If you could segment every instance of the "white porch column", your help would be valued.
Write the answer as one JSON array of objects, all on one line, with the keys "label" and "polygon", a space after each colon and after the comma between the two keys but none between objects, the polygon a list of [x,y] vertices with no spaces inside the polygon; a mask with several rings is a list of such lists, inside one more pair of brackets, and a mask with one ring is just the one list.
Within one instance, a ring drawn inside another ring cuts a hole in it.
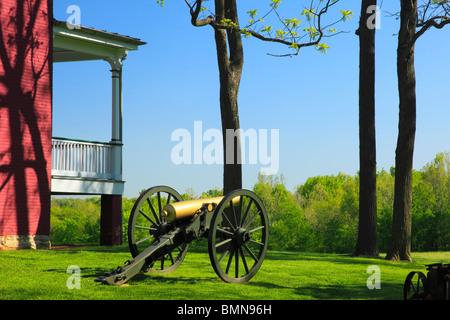
[{"label": "white porch column", "polygon": [[122,143],[122,87],[121,89],[122,67],[115,69],[111,69],[112,75],[112,135],[111,142],[117,142]]},{"label": "white porch column", "polygon": [[114,175],[114,180],[122,181],[122,145],[123,141],[122,130],[122,114],[123,110],[122,101],[122,68],[123,62],[126,58],[126,52],[122,57],[112,57],[104,59],[111,64],[112,80],[112,122],[111,143],[116,144],[116,145],[113,149],[112,159],[112,163],[111,163]]}]

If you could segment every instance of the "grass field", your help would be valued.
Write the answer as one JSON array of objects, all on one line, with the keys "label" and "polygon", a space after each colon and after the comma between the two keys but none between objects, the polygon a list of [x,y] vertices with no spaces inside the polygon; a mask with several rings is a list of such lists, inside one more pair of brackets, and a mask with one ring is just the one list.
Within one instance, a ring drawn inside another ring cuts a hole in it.
[{"label": "grass field", "polygon": [[[269,251],[262,267],[250,283],[242,285],[233,285],[222,282],[213,271],[207,252],[188,252],[184,261],[174,274],[162,275],[141,274],[132,279],[124,286],[119,287],[107,286],[94,282],[95,278],[121,265],[130,258],[127,246],[120,247],[90,247],[53,250],[28,250],[0,252],[0,300],[140,300],[332,300],[402,300],[403,283],[409,271],[426,271],[425,264],[440,262],[450,263],[450,252],[412,253],[414,263],[385,261],[382,254],[379,258],[351,257],[344,255]],[[67,273],[68,266],[77,265],[81,271],[81,289],[69,289],[66,282],[72,274]],[[368,289],[367,281],[371,274],[367,273],[368,266],[379,266],[381,289]]]}]

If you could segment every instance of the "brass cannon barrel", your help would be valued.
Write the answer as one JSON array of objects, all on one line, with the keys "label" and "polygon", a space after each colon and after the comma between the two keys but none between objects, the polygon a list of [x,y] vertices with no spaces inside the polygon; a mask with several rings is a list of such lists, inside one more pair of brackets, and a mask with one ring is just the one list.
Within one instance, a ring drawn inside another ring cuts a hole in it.
[{"label": "brass cannon barrel", "polygon": [[[217,205],[221,202],[224,197],[220,197],[208,198],[203,199],[183,201],[173,203],[165,205],[163,209],[163,215],[168,222],[171,222],[175,220],[191,217],[202,208],[203,205],[208,204],[213,204]],[[239,197],[235,197],[232,201],[236,205],[239,201]]]}]

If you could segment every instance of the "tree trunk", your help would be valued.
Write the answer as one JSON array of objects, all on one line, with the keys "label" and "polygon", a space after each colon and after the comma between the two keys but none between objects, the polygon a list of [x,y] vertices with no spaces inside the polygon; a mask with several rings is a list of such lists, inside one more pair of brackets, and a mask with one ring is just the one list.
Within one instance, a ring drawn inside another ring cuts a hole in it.
[{"label": "tree trunk", "polygon": [[362,0],[360,22],[358,32],[360,44],[359,107],[359,128],[360,150],[360,184],[359,207],[359,222],[358,237],[354,255],[361,255],[378,256],[377,229],[377,209],[376,186],[376,147],[375,124],[375,25],[373,20],[370,20],[375,13],[368,13],[368,8],[377,4],[377,0]]},{"label": "tree trunk", "polygon": [[399,96],[399,131],[396,151],[395,172],[394,208],[393,215],[392,234],[390,243],[386,258],[388,260],[404,260],[411,261],[410,249],[411,247],[411,223],[413,158],[416,124],[416,99],[414,57],[414,39],[416,32],[417,8],[417,0],[401,1],[401,23],[398,42],[397,65]]},{"label": "tree trunk", "polygon": [[[240,142],[240,137],[238,129],[240,129],[238,109],[238,93],[243,67],[243,49],[241,35],[237,30],[226,30],[215,28],[215,38],[220,78],[220,104],[223,136],[224,154],[223,189],[224,195],[231,191],[242,188],[242,172]],[[223,19],[230,19],[238,25],[238,14],[235,0],[215,0],[216,19],[216,23],[220,24]]]}]

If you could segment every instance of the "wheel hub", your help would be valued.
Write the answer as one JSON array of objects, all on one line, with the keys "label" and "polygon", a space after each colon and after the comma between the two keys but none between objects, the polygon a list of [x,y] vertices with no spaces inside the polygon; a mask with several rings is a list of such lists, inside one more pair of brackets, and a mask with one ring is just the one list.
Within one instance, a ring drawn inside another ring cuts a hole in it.
[{"label": "wheel hub", "polygon": [[161,222],[161,224],[157,226],[157,231],[155,231],[155,236],[157,237],[168,233],[172,227],[172,225],[166,222]]},{"label": "wheel hub", "polygon": [[241,246],[247,243],[251,240],[251,235],[249,231],[244,228],[238,228],[240,229],[236,230],[236,240],[238,244],[239,245]]}]

